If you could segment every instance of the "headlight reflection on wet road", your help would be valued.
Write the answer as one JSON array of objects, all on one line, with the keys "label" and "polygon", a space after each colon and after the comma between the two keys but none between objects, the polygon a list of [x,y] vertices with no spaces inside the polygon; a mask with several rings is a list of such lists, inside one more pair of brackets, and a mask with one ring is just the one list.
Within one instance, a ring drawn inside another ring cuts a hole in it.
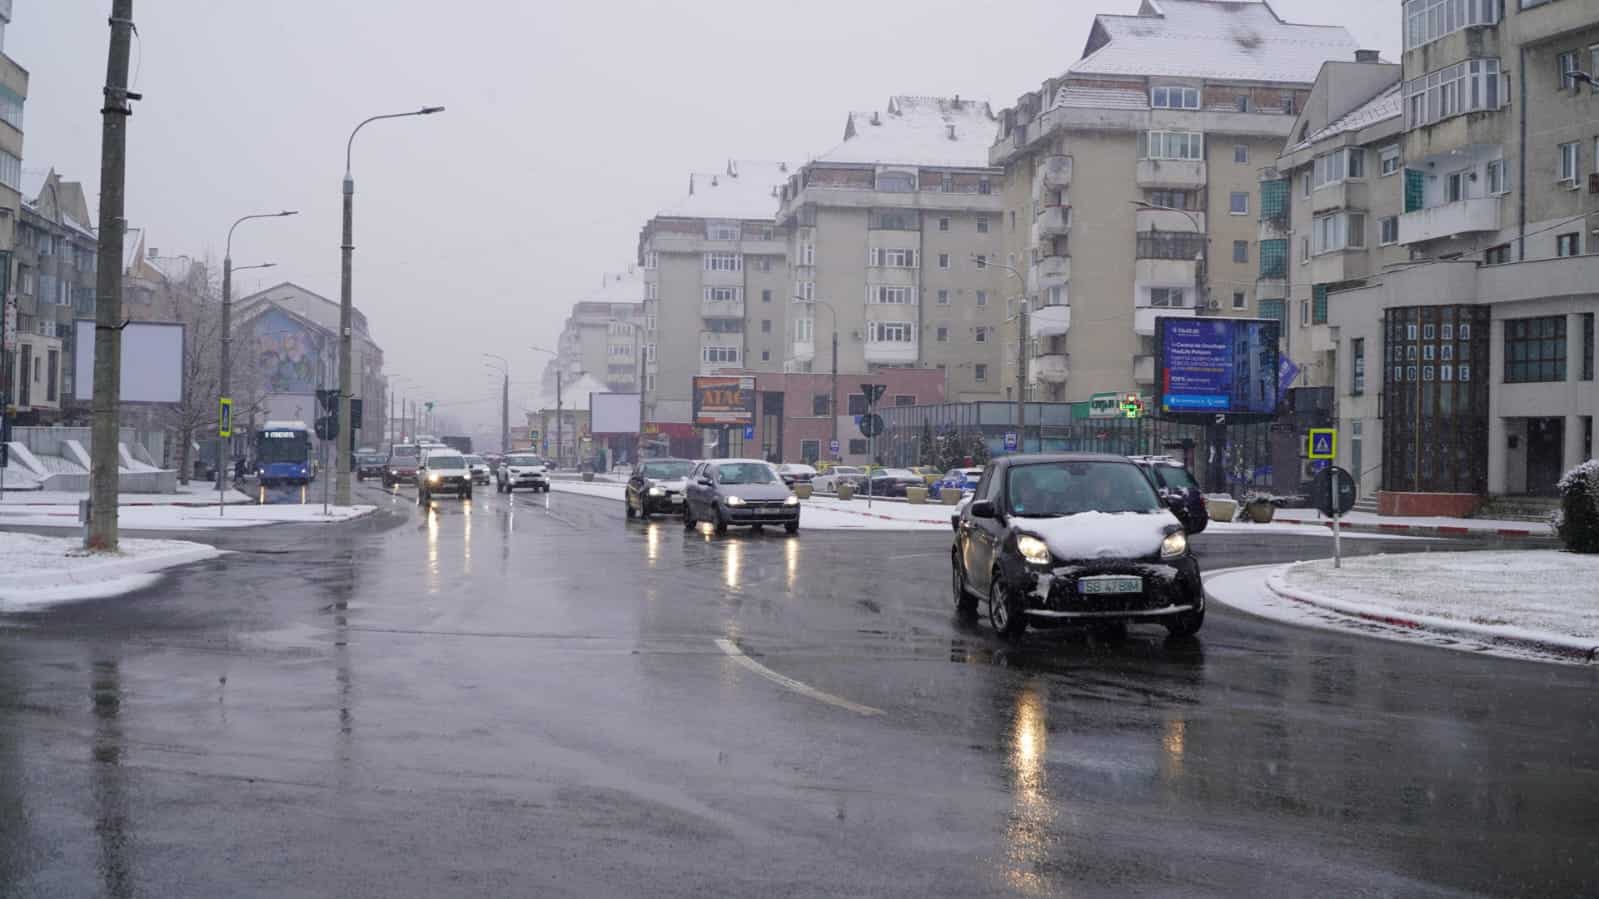
[{"label": "headlight reflection on wet road", "polygon": [[1048,892],[1050,886],[1036,868],[1049,857],[1047,837],[1054,815],[1046,790],[1044,762],[1047,748],[1047,697],[1043,686],[1034,680],[1025,685],[1017,694],[1007,762],[1010,771],[1013,801],[1009,824],[1006,830],[1006,869],[1001,874],[1010,886],[1029,892]]},{"label": "headlight reflection on wet road", "polygon": [[726,552],[724,556],[724,575],[725,585],[730,589],[739,588],[740,582],[743,548],[740,542],[729,542],[726,546]]}]

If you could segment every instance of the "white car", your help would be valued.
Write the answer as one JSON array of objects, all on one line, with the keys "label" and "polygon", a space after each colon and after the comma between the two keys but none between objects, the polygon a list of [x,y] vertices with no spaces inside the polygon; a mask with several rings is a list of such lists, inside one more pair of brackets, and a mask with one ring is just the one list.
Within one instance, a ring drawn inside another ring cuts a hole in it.
[{"label": "white car", "polygon": [[858,486],[866,475],[865,469],[857,466],[836,465],[831,467],[825,472],[814,477],[811,482],[813,488],[816,492],[827,493],[836,493],[839,483],[849,483],[853,486]]},{"label": "white car", "polygon": [[433,448],[424,457],[417,471],[418,505],[427,505],[435,495],[452,493],[464,500],[472,499],[472,479],[471,472],[464,455],[452,448]]},{"label": "white car", "polygon": [[782,480],[791,487],[801,483],[811,483],[817,475],[817,471],[813,466],[803,463],[784,463],[777,466],[777,471]]},{"label": "white car", "polygon": [[505,457],[497,471],[497,491],[501,493],[510,493],[518,488],[531,489],[536,492],[548,492],[550,488],[548,476],[549,463],[540,457],[530,454],[512,454]]}]

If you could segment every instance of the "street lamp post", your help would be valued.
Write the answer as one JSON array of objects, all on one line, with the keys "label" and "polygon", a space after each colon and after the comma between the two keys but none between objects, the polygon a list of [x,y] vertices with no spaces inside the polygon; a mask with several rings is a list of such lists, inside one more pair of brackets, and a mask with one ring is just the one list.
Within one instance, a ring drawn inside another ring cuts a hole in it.
[{"label": "street lamp post", "polygon": [[1205,230],[1195,215],[1190,211],[1168,206],[1154,204],[1147,201],[1133,200],[1130,204],[1141,209],[1145,209],[1180,213],[1189,219],[1194,228],[1194,233],[1203,237],[1197,259],[1195,284],[1196,292],[1195,305],[1197,314],[1202,314],[1210,309],[1206,286],[1206,271],[1208,264],[1208,238],[1204,238]]},{"label": "street lamp post", "polygon": [[[828,408],[831,421],[831,434],[829,450],[839,442],[837,405],[839,368],[838,363],[838,326],[836,310],[830,302],[811,298],[807,298],[796,295],[792,298],[797,301],[821,306],[829,311],[831,319],[831,366],[830,389]],[[812,336],[814,345],[814,317],[813,315]],[[840,446],[839,458],[843,455]]]},{"label": "street lamp post", "polygon": [[341,293],[340,304],[338,417],[340,428],[336,441],[336,503],[341,506],[351,506],[350,457],[353,447],[353,431],[350,419],[353,313],[352,286],[353,240],[353,204],[354,184],[351,168],[353,141],[363,127],[377,120],[429,115],[443,111],[443,106],[429,106],[410,112],[372,116],[364,120],[353,129],[347,142],[346,167],[342,185]]},{"label": "street lamp post", "polygon": [[[230,226],[226,240],[223,267],[219,380],[219,398],[228,398],[230,394],[231,364],[231,353],[232,275],[234,270],[231,255],[231,244],[234,232],[239,225],[250,220],[292,216],[298,214],[297,210],[284,210],[279,212],[244,215]],[[225,440],[219,436],[217,454],[217,486],[219,494],[219,505],[225,506],[224,496],[226,477]],[[240,269],[272,267],[270,263],[257,266],[247,266]]]},{"label": "street lamp post", "polygon": [[496,354],[488,353],[483,353],[484,358],[496,360],[501,364],[497,366],[492,363],[484,362],[487,366],[500,372],[502,376],[502,437],[501,452],[509,452],[509,411],[508,400],[510,380],[510,364],[508,360]]}]

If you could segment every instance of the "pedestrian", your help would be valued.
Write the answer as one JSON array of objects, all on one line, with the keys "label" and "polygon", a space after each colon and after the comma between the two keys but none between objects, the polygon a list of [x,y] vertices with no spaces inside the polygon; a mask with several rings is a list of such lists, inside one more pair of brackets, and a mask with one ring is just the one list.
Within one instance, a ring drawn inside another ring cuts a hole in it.
[{"label": "pedestrian", "polygon": [[245,478],[246,464],[244,456],[240,456],[235,459],[234,470],[235,481],[241,481]]}]

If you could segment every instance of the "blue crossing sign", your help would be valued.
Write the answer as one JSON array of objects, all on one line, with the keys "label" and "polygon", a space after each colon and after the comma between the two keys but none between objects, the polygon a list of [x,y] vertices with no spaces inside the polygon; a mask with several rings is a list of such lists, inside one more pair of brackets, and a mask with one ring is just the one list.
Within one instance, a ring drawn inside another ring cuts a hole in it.
[{"label": "blue crossing sign", "polygon": [[1331,460],[1336,458],[1337,440],[1337,429],[1309,429],[1308,434],[1308,448],[1307,457],[1312,460]]},{"label": "blue crossing sign", "polygon": [[1018,444],[1018,436],[1016,432],[1006,432],[1004,435],[1004,447],[1007,452],[1012,452],[1016,451]]},{"label": "blue crossing sign", "polygon": [[743,429],[743,440],[755,440],[755,429],[753,425],[745,425]]}]

